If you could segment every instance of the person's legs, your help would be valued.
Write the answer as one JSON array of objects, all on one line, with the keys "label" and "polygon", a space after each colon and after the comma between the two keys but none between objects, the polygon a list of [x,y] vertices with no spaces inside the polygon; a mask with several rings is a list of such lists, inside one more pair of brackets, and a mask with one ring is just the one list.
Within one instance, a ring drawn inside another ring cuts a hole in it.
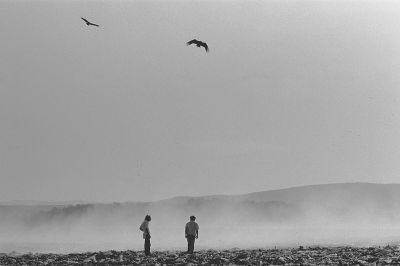
[{"label": "person's legs", "polygon": [[150,242],[150,238],[148,237],[146,237],[145,240],[144,248],[145,250],[145,255],[150,255],[150,246],[151,246]]},{"label": "person's legs", "polygon": [[195,252],[194,251],[195,237],[195,236],[192,237],[191,248],[191,253]]},{"label": "person's legs", "polygon": [[188,253],[192,253],[191,254],[194,252],[194,248],[195,236],[188,236],[187,241],[188,239]]}]

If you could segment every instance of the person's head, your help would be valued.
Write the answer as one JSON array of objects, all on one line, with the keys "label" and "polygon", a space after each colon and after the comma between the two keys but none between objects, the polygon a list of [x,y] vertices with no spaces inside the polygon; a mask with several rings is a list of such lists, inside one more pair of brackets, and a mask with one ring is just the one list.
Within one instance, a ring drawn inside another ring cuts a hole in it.
[{"label": "person's head", "polygon": [[195,221],[196,219],[196,217],[194,216],[190,216],[190,221]]},{"label": "person's head", "polygon": [[147,221],[151,221],[151,216],[150,215],[146,215],[145,220]]}]

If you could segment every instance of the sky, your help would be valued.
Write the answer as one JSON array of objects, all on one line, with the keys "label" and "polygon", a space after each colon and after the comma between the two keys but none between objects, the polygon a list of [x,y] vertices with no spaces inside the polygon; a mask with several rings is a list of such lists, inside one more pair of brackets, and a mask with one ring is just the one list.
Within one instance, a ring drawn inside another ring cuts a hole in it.
[{"label": "sky", "polygon": [[[0,5],[0,201],[21,200],[40,200],[51,201],[78,200],[106,202],[119,201],[150,201],[183,195],[237,194],[304,185],[344,182],[400,183],[400,1],[191,1],[145,0],[119,1],[41,1],[3,0]],[[207,42],[211,52],[185,43],[194,38]],[[101,27],[87,27],[79,17],[84,17]]]}]

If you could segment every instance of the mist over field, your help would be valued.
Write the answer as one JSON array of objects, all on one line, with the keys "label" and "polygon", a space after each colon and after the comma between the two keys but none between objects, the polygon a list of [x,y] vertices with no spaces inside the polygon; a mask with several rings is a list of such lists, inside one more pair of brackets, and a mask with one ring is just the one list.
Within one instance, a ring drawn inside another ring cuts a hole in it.
[{"label": "mist over field", "polygon": [[309,245],[340,245],[344,244],[365,245],[383,244],[400,240],[400,185],[361,184],[339,184],[311,186],[230,196],[180,197],[154,202],[140,203],[85,204],[67,205],[35,205],[31,206],[11,205],[1,205],[0,210],[0,251],[5,252],[17,251],[22,252],[70,252],[112,249],[142,249],[143,239],[138,228],[146,214],[151,214],[152,249],[185,249],[184,226],[190,215],[196,215],[200,228],[200,237],[196,243],[196,248],[230,248],[237,247],[244,248]]},{"label": "mist over field", "polygon": [[[187,250],[184,228],[191,215],[196,215],[200,230],[194,249],[263,248],[321,245],[346,245],[367,246],[400,243],[400,183],[400,147],[400,1],[357,1],[276,1],[178,1],[174,0],[98,1],[39,0],[31,1],[1,0],[0,5],[1,58],[0,72],[0,265],[17,265],[12,253],[7,259],[3,252],[49,252],[62,253],[113,250],[119,250],[102,263],[137,264],[172,264],[162,260],[141,260],[144,242],[139,227],[145,216],[150,213],[151,250]],[[79,263],[88,259],[89,254],[78,256],[43,256],[43,264],[54,264],[61,257],[60,264],[69,264],[69,259],[80,257]],[[387,261],[386,253],[393,255],[393,263],[400,263],[400,249],[395,252],[379,249],[364,255]],[[38,256],[30,255],[19,260],[20,265],[39,263]],[[271,258],[272,250],[253,257],[258,265],[260,255]],[[288,260],[296,264],[307,264],[307,261]],[[264,260],[264,264],[277,264],[275,260]],[[358,263],[348,257],[349,264]],[[195,254],[200,258],[207,252]]]}]

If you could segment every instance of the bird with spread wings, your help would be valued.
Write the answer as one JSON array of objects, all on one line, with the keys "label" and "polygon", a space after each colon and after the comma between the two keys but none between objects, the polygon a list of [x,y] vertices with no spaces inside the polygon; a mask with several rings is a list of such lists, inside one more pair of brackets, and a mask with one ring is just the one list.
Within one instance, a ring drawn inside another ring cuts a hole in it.
[{"label": "bird with spread wings", "polygon": [[192,40],[186,43],[187,45],[196,44],[197,47],[204,47],[207,53],[208,51],[209,53],[209,48],[207,44],[205,42],[199,41],[195,39]]},{"label": "bird with spread wings", "polygon": [[86,22],[86,25],[91,26],[95,26],[99,27],[99,25],[89,22],[88,20],[82,17],[80,18]]}]

